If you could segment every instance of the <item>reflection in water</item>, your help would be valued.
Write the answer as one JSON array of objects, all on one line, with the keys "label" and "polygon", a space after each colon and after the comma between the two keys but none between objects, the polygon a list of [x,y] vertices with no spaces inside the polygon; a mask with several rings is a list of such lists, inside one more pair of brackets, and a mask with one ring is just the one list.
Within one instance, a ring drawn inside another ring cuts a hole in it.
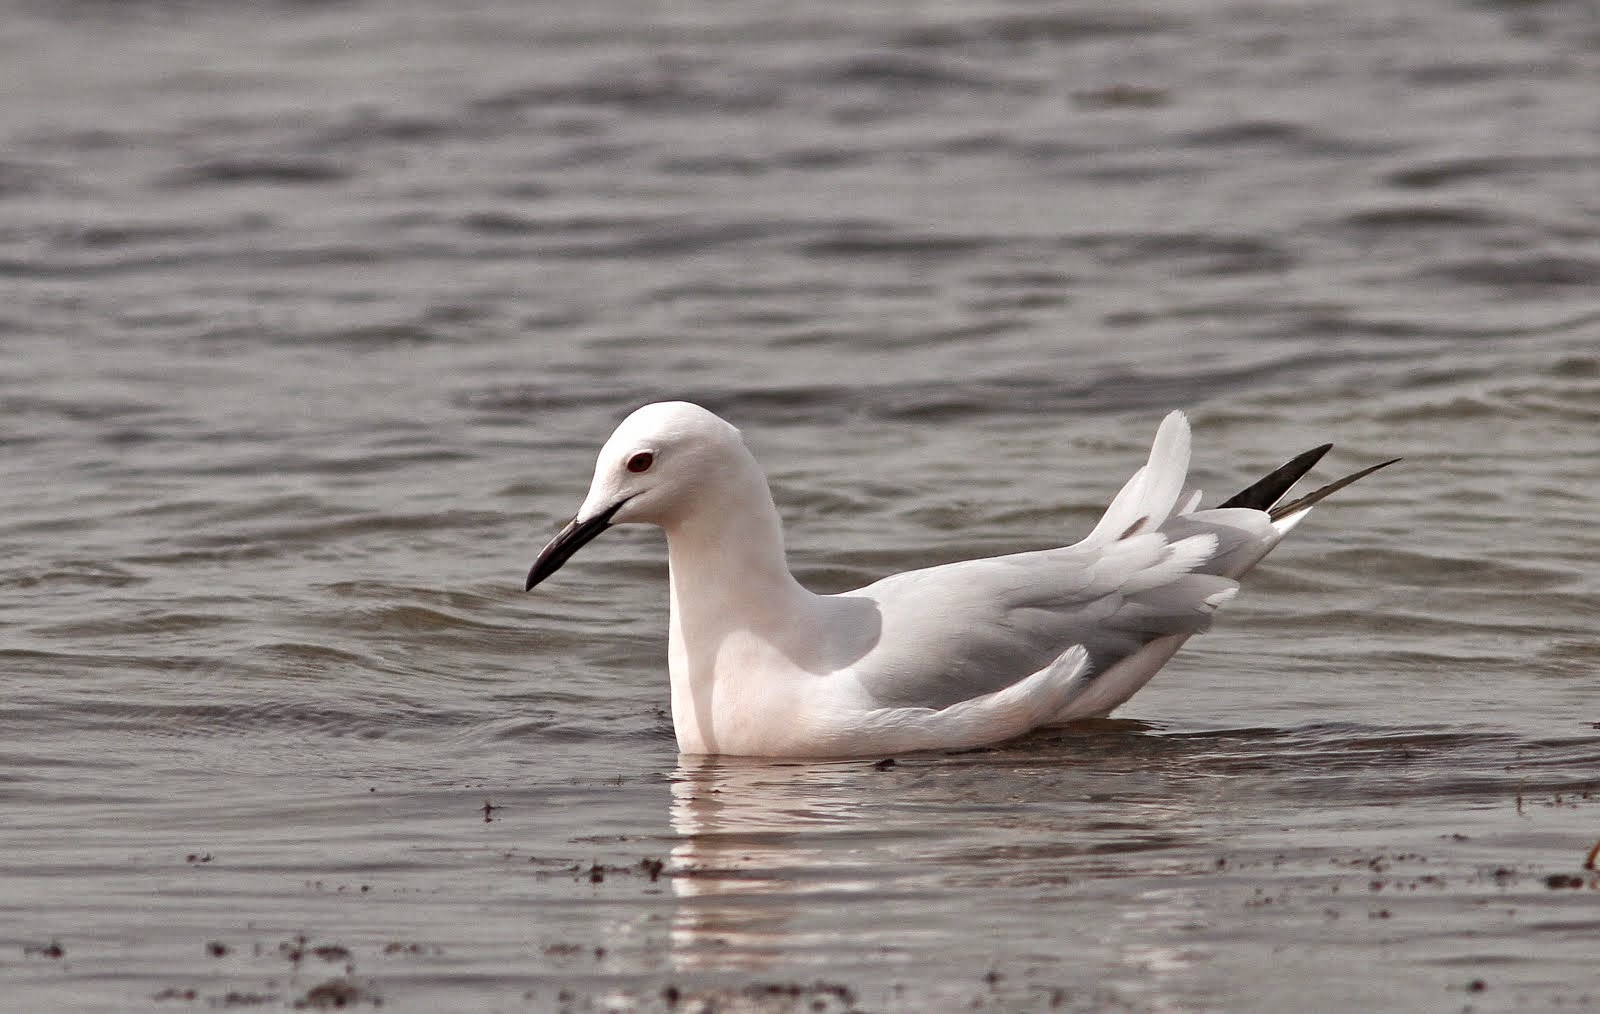
[{"label": "reflection in water", "polygon": [[828,938],[808,939],[791,925],[800,915],[840,903],[840,894],[871,892],[885,887],[874,874],[875,857],[867,850],[847,844],[852,831],[858,829],[867,786],[858,772],[842,764],[793,764],[705,757],[684,757],[672,782],[671,822],[682,841],[672,849],[672,881],[679,903],[674,921],[673,952],[679,968],[758,967],[797,948],[828,946]]},{"label": "reflection in water", "polygon": [[[866,761],[815,763],[683,757],[672,781],[671,824],[681,839],[670,854],[676,904],[671,938],[673,966],[680,971],[758,970],[806,964],[825,971],[862,962],[900,981],[928,962],[973,967],[973,983],[1000,964],[1057,962],[1065,952],[1092,957],[1102,980],[1159,1005],[1166,982],[1184,978],[1192,990],[1197,951],[1192,934],[1206,888],[1197,874],[1216,860],[1204,827],[1207,800],[1182,751],[1164,754],[1134,745],[1145,736],[1094,737],[1121,741],[1133,747],[1092,758],[1050,749],[909,760],[883,770]],[[974,889],[988,902],[974,910]]]}]

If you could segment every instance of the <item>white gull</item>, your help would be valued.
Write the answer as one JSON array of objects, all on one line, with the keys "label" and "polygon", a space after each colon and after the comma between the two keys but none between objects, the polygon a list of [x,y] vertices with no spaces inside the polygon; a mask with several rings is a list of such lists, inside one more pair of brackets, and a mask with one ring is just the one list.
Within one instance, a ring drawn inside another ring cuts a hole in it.
[{"label": "white gull", "polygon": [[1187,417],[1174,411],[1161,422],[1147,463],[1133,474],[1086,539],[1067,547],[978,559],[896,574],[849,593],[819,596],[800,586],[787,567],[781,523],[765,475],[736,428],[705,409],[682,401],[646,405],[625,418],[601,449],[589,493],[575,516],[541,551],[526,580],[529,590],[559,569],[582,546],[613,524],[650,523],[666,530],[670,574],[669,664],[673,722],[683,753],[805,757],[852,756],[990,744],[1042,727],[1108,714],[1145,685],[1189,636],[1208,628],[1213,612],[1237,593],[1238,581],[1324,497],[1388,463],[1372,466],[1289,503],[1282,498],[1332,445],[1305,452],[1215,509],[1198,510],[1200,491],[1184,489],[1191,454]]}]

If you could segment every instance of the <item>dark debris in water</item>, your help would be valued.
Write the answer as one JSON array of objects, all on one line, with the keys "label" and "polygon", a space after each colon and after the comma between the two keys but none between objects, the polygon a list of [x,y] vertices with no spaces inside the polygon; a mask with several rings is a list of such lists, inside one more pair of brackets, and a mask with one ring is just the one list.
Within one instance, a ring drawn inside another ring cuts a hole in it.
[{"label": "dark debris in water", "polygon": [[823,981],[807,984],[789,982],[753,983],[738,989],[685,990],[674,984],[666,985],[659,994],[668,1010],[714,1011],[731,1010],[834,1012],[857,1012],[867,1009],[858,1005],[858,998],[850,986]]},{"label": "dark debris in water", "polygon": [[48,944],[40,945],[24,945],[23,952],[25,956],[40,957],[51,959],[59,959],[64,957],[66,952],[59,940],[52,939]]},{"label": "dark debris in water", "polygon": [[[580,863],[567,865],[562,872],[572,875],[575,881],[586,881],[597,885],[605,882],[608,876],[632,877],[636,875],[646,877],[650,883],[658,882],[663,875],[670,875],[664,860],[653,857],[643,857],[634,865],[609,865],[594,859],[587,867]],[[530,862],[541,862],[537,857],[530,857]],[[549,874],[540,872],[541,877]]]},{"label": "dark debris in water", "polygon": [[442,949],[436,945],[426,945],[416,942],[408,942],[392,941],[384,945],[382,952],[385,956],[408,956],[412,957],[431,956],[437,956],[443,953]]},{"label": "dark debris in water", "polygon": [[194,1002],[198,996],[197,991],[192,988],[180,989],[176,987],[169,987],[151,995],[152,1002],[164,1002],[168,1001],[183,1002]]},{"label": "dark debris in water", "polygon": [[312,953],[318,958],[326,962],[347,961],[351,959],[351,953],[346,947],[336,944],[320,945],[312,949]]},{"label": "dark debris in water", "polygon": [[230,991],[222,996],[209,998],[208,1002],[211,1007],[234,1008],[263,1006],[278,1003],[280,999],[279,995],[274,993],[259,993],[235,991]]},{"label": "dark debris in water", "polygon": [[338,978],[328,980],[310,988],[304,996],[294,1002],[295,1009],[342,1009],[366,1003],[376,1006],[382,1006],[382,999],[368,987],[364,987],[347,978]]}]

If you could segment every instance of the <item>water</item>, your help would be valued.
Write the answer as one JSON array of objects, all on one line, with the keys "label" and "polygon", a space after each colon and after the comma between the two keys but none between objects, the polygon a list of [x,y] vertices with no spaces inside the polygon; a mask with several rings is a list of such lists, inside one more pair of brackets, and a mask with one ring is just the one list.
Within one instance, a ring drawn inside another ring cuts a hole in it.
[{"label": "water", "polygon": [[[1600,18],[1583,2],[1050,7],[1015,4],[338,4],[8,3],[0,36],[0,674],[0,1007],[22,1011],[377,1005],[389,1010],[1533,1010],[1598,1004],[1596,876],[1581,864],[1600,833],[1596,502],[1600,495]],[[658,533],[614,531],[530,597],[518,589],[534,553],[583,497],[595,449],[626,410],[661,397],[692,397],[736,421],[770,470],[799,575],[833,591],[911,566],[1065,542],[1085,532],[1172,406],[1191,410],[1202,485],[1222,497],[1306,446],[1336,441],[1325,476],[1398,454],[1407,459],[1323,507],[1119,719],[977,753],[782,764],[677,757],[666,712],[664,551]]]}]

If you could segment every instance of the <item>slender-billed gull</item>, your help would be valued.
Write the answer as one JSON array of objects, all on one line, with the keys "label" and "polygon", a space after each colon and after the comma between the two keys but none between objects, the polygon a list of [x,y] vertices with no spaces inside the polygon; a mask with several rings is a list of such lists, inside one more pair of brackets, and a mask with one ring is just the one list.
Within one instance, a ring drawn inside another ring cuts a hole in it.
[{"label": "slender-billed gull", "polygon": [[666,530],[670,576],[669,666],[673,720],[679,749],[684,753],[808,757],[865,755],[992,744],[1037,728],[1110,713],[1140,689],[1237,589],[1237,581],[1302,520],[1317,501],[1392,461],[1365,469],[1288,503],[1282,498],[1332,445],[1305,452],[1214,509],[1198,510],[1200,491],[1184,489],[1190,458],[1190,430],[1182,412],[1169,413],[1159,426],[1148,461],[1128,480],[1089,535],[1072,546],[960,562],[892,575],[856,591],[822,596],[803,589],[787,568],[780,518],[762,470],[735,427],[698,405],[669,402],[646,405],[625,418],[601,449],[589,493],[575,516],[541,551],[525,582],[529,590],[558,570],[578,549],[614,524],[650,523]]}]

